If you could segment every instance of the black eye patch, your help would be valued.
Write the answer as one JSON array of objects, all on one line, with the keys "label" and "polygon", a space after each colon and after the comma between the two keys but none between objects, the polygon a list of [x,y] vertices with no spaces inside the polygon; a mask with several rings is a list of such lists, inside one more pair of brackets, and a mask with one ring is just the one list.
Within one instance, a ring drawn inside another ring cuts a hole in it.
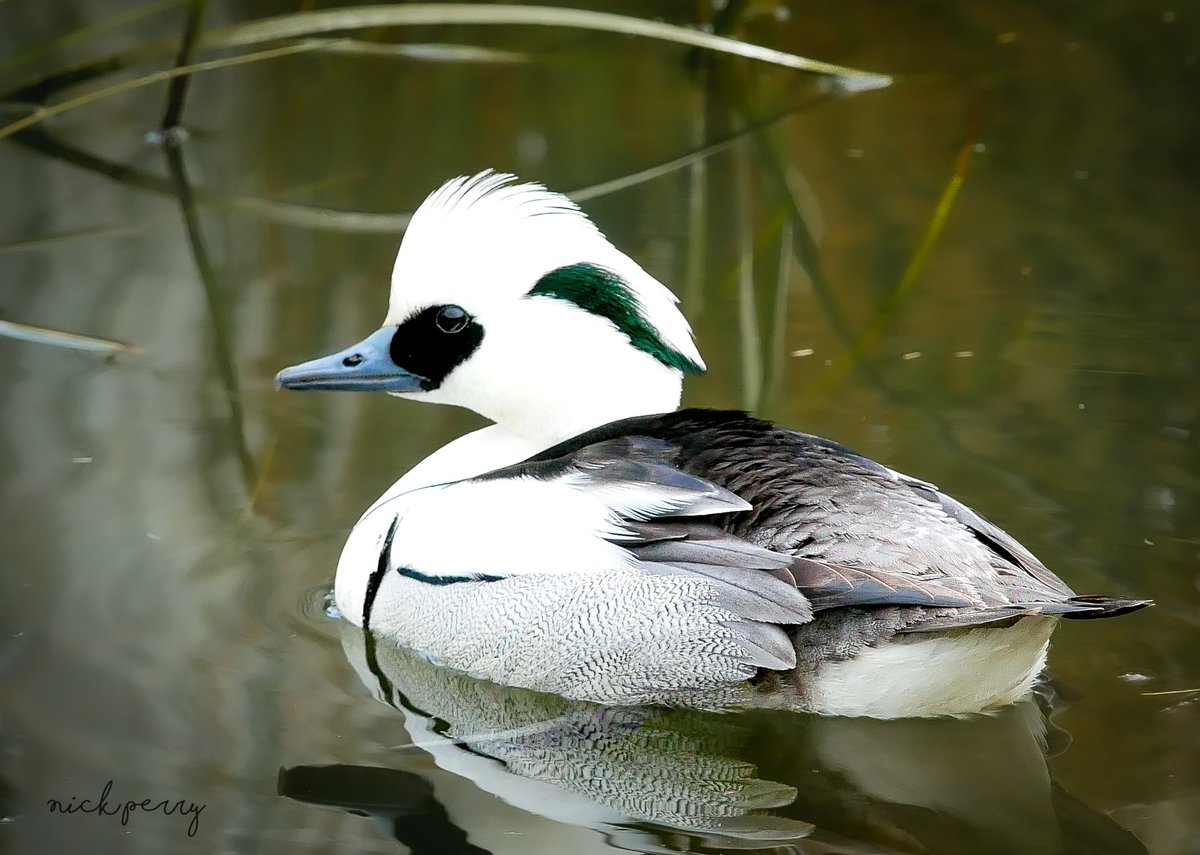
[{"label": "black eye patch", "polygon": [[453,369],[472,355],[482,341],[484,334],[483,328],[468,312],[456,305],[441,305],[426,308],[401,323],[393,336],[389,349],[389,355],[393,363],[404,370],[421,378],[421,387],[425,392],[439,388]]}]

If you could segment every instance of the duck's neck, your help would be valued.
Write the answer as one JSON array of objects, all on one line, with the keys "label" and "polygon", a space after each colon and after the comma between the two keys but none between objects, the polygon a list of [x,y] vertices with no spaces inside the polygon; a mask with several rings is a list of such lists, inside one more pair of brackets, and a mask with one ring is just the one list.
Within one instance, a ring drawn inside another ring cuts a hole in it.
[{"label": "duck's neck", "polygon": [[618,376],[591,378],[558,395],[532,400],[509,402],[483,414],[493,420],[500,429],[525,441],[536,452],[607,423],[632,417],[675,411],[681,402],[682,376],[677,370],[664,369],[640,376],[637,383],[625,382]]},{"label": "duck's neck", "polygon": [[622,382],[619,376],[592,378],[594,382],[582,383],[568,394],[527,400],[524,406],[512,402],[480,413],[493,419],[496,424],[455,439],[430,455],[407,473],[381,497],[380,502],[397,494],[433,484],[467,478],[515,463],[567,439],[609,422],[631,417],[675,411],[680,403],[682,384],[681,372],[665,368],[660,371],[642,372],[635,383]]}]

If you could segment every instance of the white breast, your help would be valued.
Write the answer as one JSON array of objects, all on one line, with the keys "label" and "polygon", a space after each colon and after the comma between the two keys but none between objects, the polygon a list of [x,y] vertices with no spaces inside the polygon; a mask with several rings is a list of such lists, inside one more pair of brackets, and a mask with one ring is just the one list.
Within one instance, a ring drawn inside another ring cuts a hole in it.
[{"label": "white breast", "polygon": [[431,485],[461,480],[517,463],[543,449],[537,442],[517,435],[498,425],[492,425],[467,434],[452,441],[435,451],[407,472],[381,495],[368,509],[364,516],[382,503],[403,493]]}]

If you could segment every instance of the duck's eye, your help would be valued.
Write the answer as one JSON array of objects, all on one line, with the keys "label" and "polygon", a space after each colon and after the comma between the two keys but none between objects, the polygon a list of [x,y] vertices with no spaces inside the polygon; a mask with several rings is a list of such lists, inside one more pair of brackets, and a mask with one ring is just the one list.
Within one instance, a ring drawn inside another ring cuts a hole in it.
[{"label": "duck's eye", "polygon": [[448,305],[440,308],[435,317],[435,322],[440,331],[447,333],[458,333],[467,327],[470,318],[466,311],[457,305]]}]

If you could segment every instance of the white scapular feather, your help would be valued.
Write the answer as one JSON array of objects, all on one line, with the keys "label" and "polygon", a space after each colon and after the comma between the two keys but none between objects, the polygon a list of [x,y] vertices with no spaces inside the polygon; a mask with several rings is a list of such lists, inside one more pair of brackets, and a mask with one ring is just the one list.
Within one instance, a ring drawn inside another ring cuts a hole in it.
[{"label": "white scapular feather", "polygon": [[[392,520],[398,518],[391,555],[391,566],[409,568],[429,576],[473,578],[481,574],[499,576],[598,572],[637,565],[637,559],[614,542],[632,537],[621,520],[644,520],[667,514],[708,514],[745,510],[750,506],[732,494],[714,487],[710,493],[658,484],[627,482],[608,483],[587,472],[570,471],[548,481],[527,476],[455,482],[404,493],[373,507],[354,529],[351,539],[361,541],[355,552],[376,553]],[[357,558],[347,572],[368,575],[378,562],[368,558]],[[469,528],[461,532],[455,520],[470,520]]]}]

